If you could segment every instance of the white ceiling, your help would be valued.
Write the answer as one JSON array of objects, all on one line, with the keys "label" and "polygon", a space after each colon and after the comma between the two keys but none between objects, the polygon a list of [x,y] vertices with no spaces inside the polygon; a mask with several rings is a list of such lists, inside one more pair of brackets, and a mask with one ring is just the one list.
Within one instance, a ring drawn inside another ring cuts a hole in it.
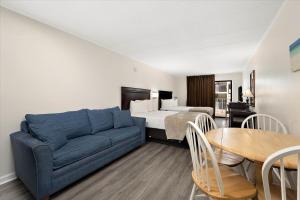
[{"label": "white ceiling", "polygon": [[75,35],[109,49],[170,73],[189,75],[193,74],[224,73],[242,71],[256,48],[264,33],[271,23],[281,5],[284,0],[184,0],[180,1],[164,0],[125,0],[121,1],[85,0],[13,0],[0,0],[2,6]]}]

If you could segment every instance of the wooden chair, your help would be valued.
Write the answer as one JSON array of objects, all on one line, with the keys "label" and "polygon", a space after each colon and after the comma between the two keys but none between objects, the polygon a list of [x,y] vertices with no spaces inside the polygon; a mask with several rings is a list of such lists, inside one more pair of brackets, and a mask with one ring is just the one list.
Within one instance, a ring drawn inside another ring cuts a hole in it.
[{"label": "wooden chair", "polygon": [[[276,133],[287,134],[287,130],[283,123],[276,118],[269,115],[263,114],[255,114],[246,118],[243,122],[241,128],[260,129],[260,130],[276,132]],[[250,179],[249,172],[248,174],[249,168],[250,168],[252,163],[250,161],[249,163],[246,167],[246,170],[245,170],[248,180]],[[280,175],[278,170],[274,168],[273,171],[277,178],[280,180]],[[291,187],[290,183],[288,179],[286,179],[286,182],[289,187]]]},{"label": "wooden chair", "polygon": [[[193,166],[192,177],[194,183],[192,191],[190,196],[190,200],[197,196],[201,196],[205,195],[215,199],[245,199],[254,198],[257,192],[254,186],[249,182],[245,178],[234,171],[230,168],[224,165],[219,166],[213,150],[207,140],[203,132],[192,122],[188,122],[186,137],[189,145],[192,159]],[[197,189],[201,190],[205,194],[196,195],[196,191]]]},{"label": "wooden chair", "polygon": [[[264,162],[262,170],[263,186],[264,187],[265,199],[268,200],[282,199],[283,200],[289,199],[294,200],[300,200],[300,146],[293,146],[295,147],[291,147],[280,150],[276,152],[269,156],[265,162]],[[297,172],[297,192],[286,188],[285,181],[286,177],[284,171],[285,171],[284,164],[284,158],[293,154],[297,154],[298,159]],[[270,184],[269,181],[269,174],[270,170],[272,167],[277,161],[279,161],[280,167],[281,181],[281,185],[279,186]]]},{"label": "wooden chair", "polygon": [[[216,156],[218,163],[226,165],[230,167],[240,166],[240,168],[242,175],[246,176],[244,169],[245,168],[241,165],[245,159],[242,157],[226,151],[218,149],[214,149],[214,152]],[[205,113],[200,113],[196,118],[195,123],[198,128],[205,134],[209,131],[213,129],[217,129],[217,126],[213,118],[209,115]]]}]

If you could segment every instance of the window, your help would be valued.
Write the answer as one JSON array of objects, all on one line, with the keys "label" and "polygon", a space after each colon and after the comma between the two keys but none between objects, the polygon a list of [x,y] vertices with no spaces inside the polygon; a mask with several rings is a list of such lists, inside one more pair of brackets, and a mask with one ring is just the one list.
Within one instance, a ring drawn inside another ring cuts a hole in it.
[{"label": "window", "polygon": [[215,116],[218,117],[226,117],[227,110],[227,106],[232,100],[232,81],[230,80],[226,80],[222,81],[215,81]]}]

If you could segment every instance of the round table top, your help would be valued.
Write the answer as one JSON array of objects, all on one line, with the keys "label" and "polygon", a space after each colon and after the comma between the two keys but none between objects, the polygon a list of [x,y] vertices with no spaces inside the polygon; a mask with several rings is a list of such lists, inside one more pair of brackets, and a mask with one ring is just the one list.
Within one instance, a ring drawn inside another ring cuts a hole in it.
[{"label": "round table top", "polygon": [[[265,131],[254,129],[230,128],[222,128],[220,129],[215,129],[207,132],[206,136],[209,142],[210,143],[218,148],[231,152],[251,160],[259,162],[264,162],[267,158],[270,155],[278,150],[292,146],[300,146],[300,137],[295,136],[288,134],[277,133],[273,132]],[[284,159],[284,163],[286,168],[295,169],[297,168],[297,155],[292,155]]]}]

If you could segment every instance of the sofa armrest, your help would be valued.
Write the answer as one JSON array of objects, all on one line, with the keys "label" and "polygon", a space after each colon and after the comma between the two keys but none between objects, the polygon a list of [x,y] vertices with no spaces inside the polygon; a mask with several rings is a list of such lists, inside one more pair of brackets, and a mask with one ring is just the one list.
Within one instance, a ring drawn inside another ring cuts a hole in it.
[{"label": "sofa armrest", "polygon": [[146,136],[145,132],[146,132],[145,128],[146,120],[145,118],[137,117],[133,117],[133,119],[135,126],[138,126],[141,130],[141,141],[143,145],[146,141]]},{"label": "sofa armrest", "polygon": [[10,135],[14,157],[16,174],[23,182],[31,192],[37,199],[42,199],[50,195],[51,185],[52,166],[53,166],[52,154],[51,150],[48,145],[36,139],[27,133],[21,132],[17,132]]}]

